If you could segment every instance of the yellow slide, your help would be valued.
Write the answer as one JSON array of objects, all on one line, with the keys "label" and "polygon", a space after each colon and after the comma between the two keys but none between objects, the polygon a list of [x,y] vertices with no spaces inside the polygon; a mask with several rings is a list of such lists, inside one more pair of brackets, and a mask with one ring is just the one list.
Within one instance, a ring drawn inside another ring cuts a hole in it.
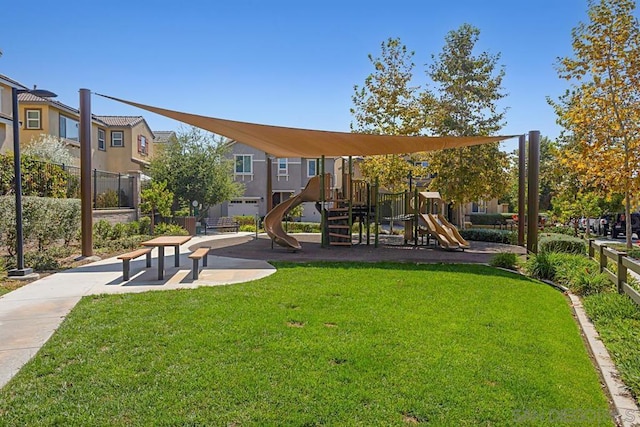
[{"label": "yellow slide", "polygon": [[461,248],[465,249],[470,247],[469,242],[464,239],[460,234],[457,228],[452,224],[448,222],[442,214],[438,214],[437,217],[444,228],[448,230],[457,241]]},{"label": "yellow slide", "polygon": [[428,231],[431,235],[435,237],[441,247],[447,249],[455,249],[459,248],[459,244],[452,239],[450,237],[447,232],[437,221],[431,214],[422,214],[421,212],[420,217],[426,225]]},{"label": "yellow slide", "polygon": [[[441,247],[448,249],[460,248],[464,250],[470,247],[470,243],[462,237],[455,226],[447,221],[443,215],[439,214],[437,216],[432,214],[420,214],[421,219],[425,222],[429,233],[437,239]],[[423,203],[421,203],[422,206],[426,205],[427,201],[435,199],[441,202],[440,196],[438,192],[420,192],[420,197]]]},{"label": "yellow slide", "polygon": [[[320,176],[314,176],[308,182],[305,188],[300,193],[276,206],[265,216],[263,224],[268,236],[276,243],[281,246],[297,250],[301,249],[301,245],[296,239],[285,232],[282,226],[282,221],[285,214],[291,209],[304,202],[312,202],[320,200],[320,189],[321,181]],[[324,175],[328,178],[330,176]]]}]

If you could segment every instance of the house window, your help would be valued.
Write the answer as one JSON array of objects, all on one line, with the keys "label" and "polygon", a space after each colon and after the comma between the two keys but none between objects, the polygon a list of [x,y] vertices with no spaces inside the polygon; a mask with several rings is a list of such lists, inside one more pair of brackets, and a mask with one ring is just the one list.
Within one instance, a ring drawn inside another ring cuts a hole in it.
[{"label": "house window", "polygon": [[235,173],[241,175],[252,175],[252,155],[235,155]]},{"label": "house window", "polygon": [[114,147],[124,147],[124,138],[123,131],[112,131],[111,134],[111,146]]},{"label": "house window", "polygon": [[277,161],[278,168],[277,169],[277,175],[280,176],[287,176],[288,174],[288,159],[286,158],[278,158]]},{"label": "house window", "polygon": [[98,149],[104,151],[106,151],[106,141],[105,130],[101,129],[98,129]]},{"label": "house window", "polygon": [[26,129],[41,129],[41,110],[37,109],[33,109],[31,110],[25,110],[26,120],[25,119],[26,125]]},{"label": "house window", "polygon": [[142,135],[138,135],[138,152],[145,155],[148,154],[148,147],[146,137]]},{"label": "house window", "polygon": [[472,204],[472,213],[486,213],[487,210],[486,201],[480,200],[482,201],[474,202]]},{"label": "house window", "polygon": [[77,141],[79,140],[79,123],[77,120],[61,115],[59,117],[59,136],[70,140]]},{"label": "house window", "polygon": [[317,160],[315,159],[308,159],[307,162],[307,177],[312,177],[316,175],[317,175]]}]

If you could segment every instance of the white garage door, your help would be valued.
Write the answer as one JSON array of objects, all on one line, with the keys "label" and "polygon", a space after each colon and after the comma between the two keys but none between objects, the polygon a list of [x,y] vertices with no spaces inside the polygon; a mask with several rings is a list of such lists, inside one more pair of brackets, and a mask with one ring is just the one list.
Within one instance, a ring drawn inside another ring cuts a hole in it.
[{"label": "white garage door", "polygon": [[258,200],[233,200],[229,202],[228,209],[228,215],[232,217],[235,216],[255,216],[258,212]]}]

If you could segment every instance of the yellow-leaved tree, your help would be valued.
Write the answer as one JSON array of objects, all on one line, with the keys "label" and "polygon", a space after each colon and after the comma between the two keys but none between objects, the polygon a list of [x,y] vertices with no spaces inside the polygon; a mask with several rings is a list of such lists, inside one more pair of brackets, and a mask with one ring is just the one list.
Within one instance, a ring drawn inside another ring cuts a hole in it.
[{"label": "yellow-leaved tree", "polygon": [[[565,153],[565,163],[574,171],[580,174],[586,185],[593,187],[603,194],[612,193],[624,193],[626,218],[631,218],[631,207],[640,185],[640,34],[638,22],[633,15],[636,6],[634,0],[589,0],[589,22],[579,24],[572,32],[573,57],[559,58],[558,75],[570,82],[571,87],[557,102],[549,100],[556,112],[565,137],[572,140],[572,149]],[[626,247],[631,248],[631,221],[626,221]]]}]

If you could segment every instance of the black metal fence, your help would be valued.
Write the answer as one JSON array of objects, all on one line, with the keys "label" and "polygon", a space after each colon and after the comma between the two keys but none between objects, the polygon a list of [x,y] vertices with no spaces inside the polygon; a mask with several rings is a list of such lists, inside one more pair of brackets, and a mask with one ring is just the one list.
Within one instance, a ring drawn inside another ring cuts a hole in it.
[{"label": "black metal fence", "polygon": [[[23,157],[21,166],[22,172],[22,194],[28,196],[63,198],[80,198],[80,171],[79,167],[40,161]],[[102,171],[95,169],[91,173],[93,209],[118,208],[134,208],[134,189],[135,177],[125,174]],[[0,195],[13,194],[15,188],[13,168],[6,168],[6,173],[0,174]]]}]

